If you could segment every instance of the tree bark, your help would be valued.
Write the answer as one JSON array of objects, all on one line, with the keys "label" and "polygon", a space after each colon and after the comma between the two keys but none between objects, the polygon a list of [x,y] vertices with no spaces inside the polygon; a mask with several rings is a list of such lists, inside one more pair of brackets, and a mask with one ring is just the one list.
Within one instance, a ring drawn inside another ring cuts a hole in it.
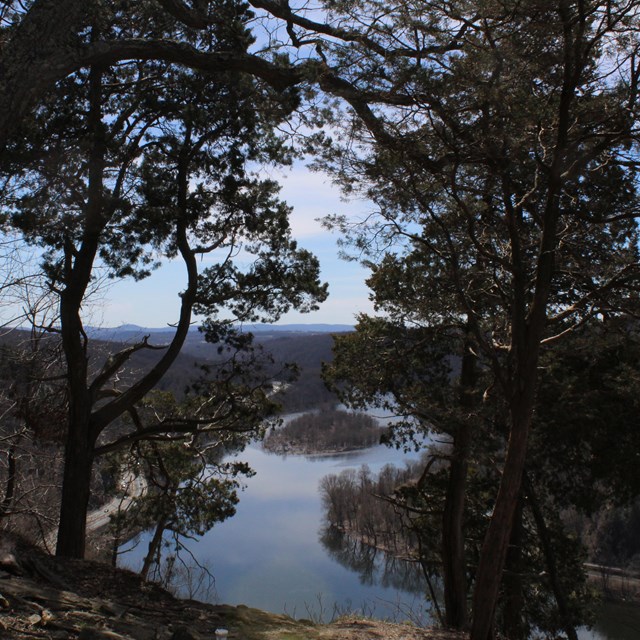
[{"label": "tree bark", "polygon": [[473,602],[473,621],[471,635],[471,640],[491,640],[493,636],[494,616],[515,513],[517,508],[524,466],[526,460],[528,437],[531,418],[531,407],[523,406],[515,417],[510,436],[505,464],[497,498],[481,552],[474,591]]},{"label": "tree bark", "polygon": [[[459,424],[454,436],[447,491],[443,514],[442,537],[442,554],[445,609],[445,622],[448,627],[462,630],[468,626],[467,587],[465,557],[464,518],[466,484],[468,468],[468,459],[472,433],[472,427],[469,420],[463,420]],[[476,383],[476,357],[471,349],[471,345],[465,342],[460,381],[460,403],[462,408],[470,410],[473,404],[472,396]]]},{"label": "tree bark", "polygon": [[163,517],[157,522],[154,534],[148,545],[148,550],[144,560],[143,565],[140,571],[141,578],[147,579],[151,567],[158,558],[158,554],[167,523],[167,519]]},{"label": "tree bark", "polygon": [[527,634],[523,619],[524,596],[523,589],[522,566],[523,524],[523,511],[522,498],[520,498],[515,514],[510,544],[507,555],[504,582],[503,621],[503,627],[502,631],[509,640],[526,640]]},{"label": "tree bark", "polygon": [[98,435],[92,423],[92,396],[88,383],[88,360],[86,350],[86,339],[80,314],[81,308],[91,276],[100,236],[105,224],[103,214],[103,181],[105,157],[104,128],[102,122],[102,69],[94,67],[90,72],[89,83],[89,100],[88,129],[91,140],[89,163],[88,195],[85,210],[83,235],[81,245],[77,251],[73,248],[71,239],[65,249],[64,289],[60,295],[60,318],[63,350],[66,358],[69,401],[68,426],[66,442],[61,506],[56,555],[74,558],[84,558],[86,530],[86,516],[89,498],[94,447]]},{"label": "tree bark", "polygon": [[525,474],[524,483],[525,489],[528,499],[536,524],[549,575],[549,577],[565,632],[570,640],[578,640],[577,632],[571,621],[571,617],[567,597],[565,591],[561,583],[556,560],[556,556],[546,523],[538,500],[533,485]]},{"label": "tree bark", "polygon": [[63,348],[67,365],[69,405],[59,526],[56,550],[56,555],[74,558],[83,558],[85,550],[86,520],[90,491],[94,443],[91,426],[91,401],[87,386],[88,361],[82,336],[82,326],[79,314],[83,293],[78,296],[78,292],[72,287],[67,287],[61,298],[61,324]]},{"label": "tree bark", "polygon": [[14,499],[16,482],[17,470],[16,452],[17,448],[15,443],[10,445],[7,451],[7,477],[5,485],[5,493],[1,503],[0,504],[0,518],[1,518],[8,514],[11,508]]},{"label": "tree bark", "polygon": [[93,443],[87,439],[87,422],[80,417],[79,413],[85,413],[82,406],[76,409],[76,415],[71,417],[68,436],[65,449],[65,459],[60,517],[56,550],[56,556],[75,558],[83,558],[85,553],[86,529],[86,517],[89,501],[93,459]]},{"label": "tree bark", "polygon": [[460,630],[465,629],[468,623],[467,592],[467,584],[465,568],[464,520],[465,493],[468,463],[468,448],[471,436],[471,425],[461,424],[454,440],[454,448],[449,473],[449,479],[443,517],[442,542],[443,575],[445,610],[445,623],[447,627]]}]

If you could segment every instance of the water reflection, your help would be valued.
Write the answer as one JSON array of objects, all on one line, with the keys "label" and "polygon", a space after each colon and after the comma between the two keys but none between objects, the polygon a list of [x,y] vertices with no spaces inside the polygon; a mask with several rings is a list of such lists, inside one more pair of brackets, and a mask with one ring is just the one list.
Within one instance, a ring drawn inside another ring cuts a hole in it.
[{"label": "water reflection", "polygon": [[[214,572],[218,601],[228,604],[243,604],[279,613],[285,612],[298,617],[332,618],[334,613],[351,609],[375,617],[426,622],[424,588],[419,568],[414,564],[400,561],[329,530],[323,524],[323,511],[318,486],[323,476],[367,464],[375,474],[389,463],[402,466],[407,458],[397,451],[379,447],[351,454],[309,457],[268,455],[257,447],[251,447],[241,455],[257,472],[242,495],[236,516],[221,524],[196,541],[185,542],[197,561]],[[637,608],[627,607],[601,616],[593,633],[581,629],[581,640],[634,640],[640,637],[640,618]],[[135,569],[139,568],[149,535],[142,534],[138,547],[128,554],[125,563]]]},{"label": "water reflection", "polygon": [[320,541],[330,557],[349,570],[358,574],[360,583],[364,585],[377,585],[387,588],[418,595],[424,595],[425,591],[424,579],[417,564],[396,558],[372,547],[364,544],[346,535],[335,527],[327,525],[322,529]]},{"label": "water reflection", "polygon": [[[331,619],[334,612],[360,611],[368,615],[401,621],[414,618],[424,611],[423,592],[410,593],[390,585],[401,584],[407,581],[390,577],[393,562],[387,566],[380,552],[371,558],[364,550],[359,558],[350,561],[361,569],[354,571],[343,564],[321,542],[323,522],[321,498],[318,490],[319,482],[325,475],[338,473],[345,468],[358,468],[366,462],[375,473],[389,463],[402,465],[405,458],[400,452],[381,447],[340,455],[306,457],[269,455],[257,447],[250,447],[241,455],[258,474],[247,483],[234,517],[218,525],[197,541],[185,543],[200,563],[205,563],[214,573],[219,601],[228,604],[243,604],[279,613],[285,612],[295,616]],[[124,559],[129,566],[137,568],[148,537],[143,534],[140,545]],[[335,552],[339,551],[334,541],[330,546]]]},{"label": "water reflection", "polygon": [[640,636],[640,609],[637,604],[625,603],[605,603],[597,614],[597,622],[591,630],[581,629],[579,635],[580,640],[637,640]]}]

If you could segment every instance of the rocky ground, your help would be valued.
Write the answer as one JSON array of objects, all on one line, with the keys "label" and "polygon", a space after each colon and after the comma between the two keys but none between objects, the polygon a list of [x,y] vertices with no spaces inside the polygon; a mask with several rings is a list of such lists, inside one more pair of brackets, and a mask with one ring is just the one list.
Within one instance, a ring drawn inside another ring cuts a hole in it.
[{"label": "rocky ground", "polygon": [[142,640],[213,640],[215,628],[227,628],[231,640],[462,640],[463,635],[442,631],[354,618],[345,618],[328,625],[316,625],[309,621],[295,620],[283,615],[276,615],[242,606],[210,605],[194,601],[176,599],[158,586],[143,581],[135,574],[94,562],[57,559],[15,537],[0,534],[0,638],[20,640],[49,639]]}]

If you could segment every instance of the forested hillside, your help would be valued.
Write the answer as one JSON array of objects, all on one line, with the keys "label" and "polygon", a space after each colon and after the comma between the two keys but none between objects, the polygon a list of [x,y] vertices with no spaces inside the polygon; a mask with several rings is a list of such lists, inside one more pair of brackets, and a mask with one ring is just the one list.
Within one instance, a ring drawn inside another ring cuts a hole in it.
[{"label": "forested hillside", "polygon": [[282,454],[321,454],[345,452],[371,447],[379,444],[385,430],[374,418],[366,414],[341,411],[326,405],[321,410],[308,412],[289,421],[282,427],[271,431],[266,435],[263,446],[267,451]]},{"label": "forested hillside", "polygon": [[[283,328],[272,332],[265,330],[254,333],[256,343],[264,350],[270,379],[276,382],[286,381],[286,390],[277,396],[284,412],[295,412],[314,408],[318,405],[337,402],[337,396],[328,390],[321,378],[322,363],[332,360],[333,333],[298,329],[294,332]],[[171,368],[157,385],[156,390],[169,391],[180,398],[190,386],[203,375],[202,366],[212,365],[225,359],[225,353],[218,353],[219,345],[206,342],[200,332],[194,330]],[[91,359],[95,364],[146,335],[150,335],[149,342],[159,347],[170,343],[171,335],[160,329],[147,334],[139,328],[124,331],[116,328],[99,330],[99,338],[91,341]],[[132,355],[128,368],[123,368],[119,375],[124,380],[132,379],[134,372],[149,371],[162,355],[162,349],[154,350],[142,350]],[[6,332],[0,338],[0,344],[6,349],[28,350],[32,339],[28,331],[15,330]],[[59,350],[59,342],[54,334],[42,339],[40,349]],[[283,370],[287,364],[295,365],[296,373],[289,373]]]},{"label": "forested hillside", "polygon": [[[63,463],[60,448],[65,432],[65,413],[68,401],[65,393],[60,338],[54,333],[36,334],[12,329],[0,337],[0,379],[2,383],[3,438],[7,444],[0,459],[0,511],[5,517],[5,526],[17,531],[30,530],[34,532],[34,540],[51,545],[50,529],[54,526],[59,503]],[[249,383],[263,387],[276,403],[268,408],[277,417],[284,412],[312,409],[322,404],[338,402],[336,396],[329,392],[320,378],[321,361],[330,359],[332,338],[328,333],[276,331],[257,335],[255,353],[205,342],[199,332],[194,332],[188,348],[183,351],[146,401],[130,419],[136,422],[143,419],[146,410],[159,421],[182,419],[181,406],[210,401],[208,380],[215,380],[220,371],[229,371],[229,363],[246,357],[249,368],[261,368]],[[243,448],[245,422],[238,423],[236,439],[227,436],[220,446],[215,436],[202,435],[203,459],[210,470],[219,467],[220,476],[212,476],[213,484],[200,495],[200,505],[192,525],[188,524],[190,517],[180,510],[178,488],[199,475],[199,468],[184,458],[185,447],[155,444],[149,450],[127,437],[130,427],[124,419],[113,423],[97,446],[103,452],[93,468],[89,507],[94,510],[117,491],[123,469],[144,469],[145,482],[160,483],[146,506],[140,505],[135,519],[117,526],[115,542],[132,531],[157,526],[160,535],[169,525],[169,519],[183,513],[181,525],[173,524],[171,530],[188,532],[190,526],[203,533],[213,522],[233,515],[238,484],[235,478],[251,472],[242,464],[232,467],[221,462],[221,454]],[[137,350],[116,372],[117,385],[127,385],[154,369],[166,348],[163,332],[150,332],[149,344],[159,348]],[[88,358],[90,375],[99,376],[102,364],[141,340],[144,336],[112,331],[115,341],[91,340]],[[130,441],[131,450],[123,455],[102,443]],[[261,437],[261,424],[247,432],[249,438]],[[167,512],[159,521],[159,508]],[[160,548],[155,546],[150,561]],[[295,363],[295,372],[286,367]]]},{"label": "forested hillside", "polygon": [[[282,411],[287,413],[307,410],[322,404],[337,402],[337,397],[329,391],[321,378],[321,365],[332,360],[333,332],[319,331],[312,326],[307,329],[290,330],[285,326],[274,330],[258,327],[253,333],[255,342],[264,352],[265,357],[273,362],[264,363],[268,373],[276,381],[286,381],[286,390],[278,395],[278,402],[282,404]],[[175,364],[159,384],[158,388],[179,394],[184,392],[185,381],[196,379],[201,373],[197,365],[214,363],[225,358],[224,354],[218,353],[218,344],[208,343],[199,331],[192,329]],[[111,341],[128,342],[140,339],[144,332],[137,329],[124,332],[118,329],[111,330],[105,329],[100,333],[112,336]],[[132,361],[134,367],[147,368],[159,358],[159,352],[142,352],[135,355]],[[172,336],[162,331],[153,331],[150,335],[154,344],[167,344]],[[295,365],[295,372],[289,373],[283,370],[287,364]]]}]

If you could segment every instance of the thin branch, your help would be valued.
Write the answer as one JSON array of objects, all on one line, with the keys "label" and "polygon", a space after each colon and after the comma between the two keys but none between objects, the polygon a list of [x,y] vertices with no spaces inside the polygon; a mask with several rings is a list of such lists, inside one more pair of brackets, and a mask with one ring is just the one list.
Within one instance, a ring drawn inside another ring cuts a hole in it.
[{"label": "thin branch", "polygon": [[211,22],[206,15],[196,9],[189,8],[184,2],[178,0],[157,0],[162,7],[175,18],[187,26],[196,29],[205,29]]},{"label": "thin branch", "polygon": [[[381,44],[374,39],[359,31],[337,27],[327,23],[317,22],[296,14],[291,10],[288,1],[283,2],[279,0],[249,0],[252,7],[264,9],[273,16],[282,19],[289,25],[295,25],[307,30],[341,40],[345,42],[359,43],[376,53],[385,57],[408,57],[420,60],[427,55],[442,54],[461,48],[460,43],[468,28],[468,24],[463,24],[453,36],[447,45],[434,45],[417,48],[402,47],[394,48]],[[297,37],[293,36],[292,43],[296,43]]]}]

